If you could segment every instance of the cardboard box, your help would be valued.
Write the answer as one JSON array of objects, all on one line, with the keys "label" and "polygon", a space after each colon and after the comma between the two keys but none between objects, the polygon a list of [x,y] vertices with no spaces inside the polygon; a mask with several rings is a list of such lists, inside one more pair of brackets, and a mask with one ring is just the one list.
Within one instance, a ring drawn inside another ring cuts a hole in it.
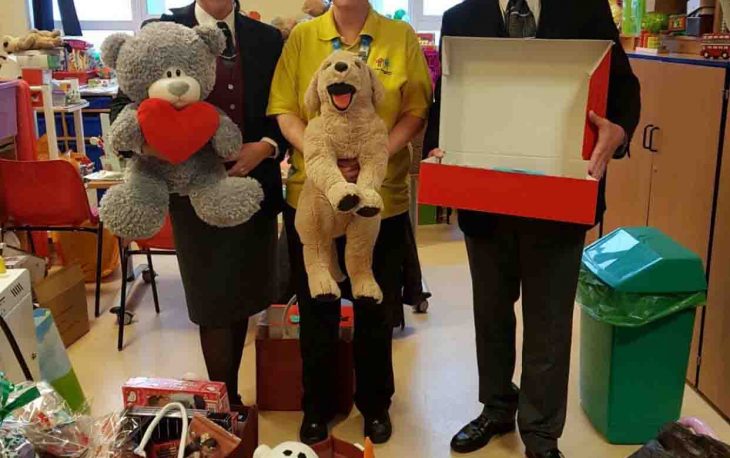
[{"label": "cardboard box", "polygon": [[6,249],[9,255],[5,257],[5,261],[7,269],[26,269],[30,272],[31,282],[34,286],[45,278],[47,271],[47,265],[45,259],[35,256],[34,255],[16,250]]},{"label": "cardboard box", "polygon": [[440,148],[448,152],[442,162],[430,158],[422,164],[419,191],[419,203],[453,208],[583,224],[594,224],[599,183],[587,175],[588,162],[597,140],[597,131],[587,118],[589,110],[604,116],[606,112],[612,42],[575,40],[528,40],[445,37],[442,52],[443,63]]},{"label": "cardboard box", "polygon": [[128,380],[122,388],[124,406],[146,406],[161,407],[171,402],[180,402],[192,409],[203,409],[213,412],[230,412],[230,404],[225,383],[204,381],[188,381],[169,379],[139,377]]},{"label": "cardboard box", "polygon": [[81,268],[75,264],[56,271],[34,286],[37,301],[41,307],[51,311],[64,344],[67,348],[87,333],[90,328],[89,322],[84,279]]}]

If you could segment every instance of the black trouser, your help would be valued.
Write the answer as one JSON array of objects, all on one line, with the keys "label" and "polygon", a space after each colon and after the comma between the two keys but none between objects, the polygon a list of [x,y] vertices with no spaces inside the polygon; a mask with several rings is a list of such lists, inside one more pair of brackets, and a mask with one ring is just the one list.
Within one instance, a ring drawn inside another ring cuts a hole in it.
[{"label": "black trouser", "polygon": [[[485,406],[485,413],[496,421],[513,421],[517,410],[519,427],[525,444],[530,451],[541,452],[556,448],[565,424],[570,361],[573,310],[586,227],[552,222],[495,216],[490,226],[477,236],[467,236],[466,241],[473,284],[477,353],[480,384],[480,400]],[[524,332],[522,377],[519,391],[512,383],[515,366],[515,303],[520,297],[521,288]]]},{"label": "black trouser", "polygon": [[[374,275],[383,292],[384,299],[382,304],[371,304],[354,301],[355,329],[353,341],[356,383],[355,403],[363,416],[369,417],[380,415],[388,410],[395,390],[392,363],[392,328],[391,314],[395,307],[402,307],[402,269],[405,252],[405,228],[408,223],[408,215],[404,214],[383,220],[374,253],[373,264]],[[340,319],[340,301],[328,302],[317,302],[310,297],[306,271],[304,266],[301,241],[294,226],[295,210],[288,206],[283,213],[287,233],[292,273],[301,314],[300,337],[303,363],[304,411],[309,418],[321,421],[329,420],[335,413],[335,395],[337,353]],[[341,265],[343,260],[344,240],[338,240],[338,249]],[[349,297],[349,285],[342,285],[343,297]]]}]

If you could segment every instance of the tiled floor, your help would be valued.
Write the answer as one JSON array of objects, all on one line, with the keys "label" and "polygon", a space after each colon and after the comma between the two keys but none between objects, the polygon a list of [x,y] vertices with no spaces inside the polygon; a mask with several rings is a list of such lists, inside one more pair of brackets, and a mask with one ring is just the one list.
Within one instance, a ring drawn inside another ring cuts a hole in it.
[{"label": "tiled floor", "polygon": [[[458,230],[442,226],[422,229],[419,233],[420,252],[426,278],[433,295],[429,315],[407,317],[408,327],[404,333],[396,335],[394,350],[397,390],[392,412],[396,432],[390,443],[377,449],[377,458],[431,457],[438,458],[451,457],[448,444],[453,433],[479,413],[470,286],[465,251]],[[92,401],[95,413],[104,413],[121,407],[120,385],[130,376],[151,376],[178,377],[188,372],[205,374],[196,328],[188,321],[175,259],[171,257],[160,257],[155,261],[158,269],[162,312],[158,317],[154,313],[151,290],[138,282],[130,302],[136,304],[136,323],[127,328],[126,350],[120,354],[116,350],[115,318],[107,313],[93,323],[92,331],[70,349],[70,355],[82,384]],[[568,422],[561,446],[568,457],[593,458],[625,458],[637,448],[610,446],[595,432],[580,409],[577,387],[578,347],[574,345]],[[261,414],[261,441],[270,444],[295,438],[300,420],[300,413],[266,413]],[[689,388],[685,393],[684,414],[701,418],[714,427],[724,440],[730,442],[730,426]],[[510,435],[494,442],[471,457],[524,457],[518,435]],[[244,365],[240,375],[243,396],[247,403],[255,403],[254,347],[250,341],[246,349]],[[362,423],[357,411],[334,428],[335,435],[354,442],[362,440]],[[118,280],[104,285],[104,310],[110,307],[118,290]]]}]

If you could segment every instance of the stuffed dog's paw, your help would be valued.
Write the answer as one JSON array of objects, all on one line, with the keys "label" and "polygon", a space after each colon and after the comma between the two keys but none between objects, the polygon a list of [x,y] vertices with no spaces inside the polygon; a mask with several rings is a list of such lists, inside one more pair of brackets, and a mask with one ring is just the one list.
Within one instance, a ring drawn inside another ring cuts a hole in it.
[{"label": "stuffed dog's paw", "polygon": [[371,218],[377,216],[383,209],[384,204],[381,196],[375,190],[369,189],[361,190],[362,199],[357,214],[362,217]]},{"label": "stuffed dog's paw", "polygon": [[328,271],[322,271],[320,272],[308,272],[308,278],[311,297],[320,302],[329,302],[341,298],[341,291],[336,281],[332,277]]},{"label": "stuffed dog's paw", "polygon": [[383,302],[383,294],[381,289],[372,275],[362,275],[356,277],[354,275],[351,279],[353,297],[359,300],[372,301],[379,304]]},{"label": "stuffed dog's paw", "polygon": [[355,210],[362,200],[359,189],[355,184],[343,182],[344,183],[338,183],[331,187],[327,193],[327,198],[335,209],[340,212],[346,213]]}]

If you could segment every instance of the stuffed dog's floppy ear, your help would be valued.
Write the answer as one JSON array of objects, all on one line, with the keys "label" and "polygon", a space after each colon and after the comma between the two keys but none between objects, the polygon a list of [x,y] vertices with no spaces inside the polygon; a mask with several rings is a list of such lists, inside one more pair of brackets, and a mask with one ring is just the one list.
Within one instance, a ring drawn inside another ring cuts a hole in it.
[{"label": "stuffed dog's floppy ear", "polygon": [[385,89],[383,84],[378,78],[376,73],[373,69],[368,66],[369,73],[372,87],[372,101],[374,107],[378,107],[383,100],[385,96]]},{"label": "stuffed dog's floppy ear", "polygon": [[224,33],[217,26],[209,25],[197,26],[193,28],[193,29],[205,43],[213,55],[217,57],[226,49],[226,39]]},{"label": "stuffed dog's floppy ear", "polygon": [[107,37],[103,42],[101,48],[101,56],[103,63],[114,70],[116,67],[119,54],[122,47],[132,36],[124,33],[116,33]]},{"label": "stuffed dog's floppy ear", "polygon": [[320,110],[321,106],[321,102],[320,97],[318,92],[319,70],[313,77],[307,90],[305,94],[304,102],[307,109],[311,114],[315,114]]}]

